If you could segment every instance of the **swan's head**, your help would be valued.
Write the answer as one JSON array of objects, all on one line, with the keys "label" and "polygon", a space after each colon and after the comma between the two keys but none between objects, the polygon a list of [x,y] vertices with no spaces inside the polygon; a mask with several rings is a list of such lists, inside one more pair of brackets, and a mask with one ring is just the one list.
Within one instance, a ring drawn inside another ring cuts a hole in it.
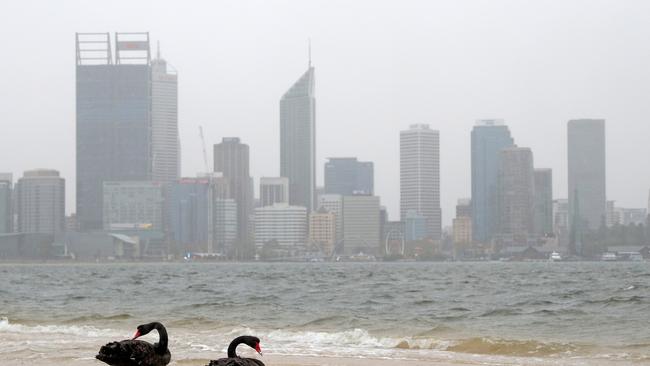
[{"label": "swan's head", "polygon": [[153,323],[146,324],[140,325],[138,326],[136,332],[133,337],[132,340],[134,340],[151,332],[156,327],[156,323],[155,322]]},{"label": "swan's head", "polygon": [[262,355],[262,352],[260,344],[260,339],[256,337],[252,336],[248,336],[244,338],[244,343],[254,349],[258,354]]}]

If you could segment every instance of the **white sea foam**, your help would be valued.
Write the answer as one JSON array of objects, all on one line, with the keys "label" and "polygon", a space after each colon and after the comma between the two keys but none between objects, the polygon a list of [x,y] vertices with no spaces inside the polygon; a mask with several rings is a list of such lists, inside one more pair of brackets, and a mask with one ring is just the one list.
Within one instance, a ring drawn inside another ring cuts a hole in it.
[{"label": "white sea foam", "polygon": [[73,335],[83,337],[91,337],[95,338],[102,337],[118,336],[122,334],[111,329],[100,329],[95,327],[83,325],[38,325],[30,326],[16,323],[16,324],[10,322],[8,318],[2,317],[0,320],[0,333],[38,334],[58,334]]}]

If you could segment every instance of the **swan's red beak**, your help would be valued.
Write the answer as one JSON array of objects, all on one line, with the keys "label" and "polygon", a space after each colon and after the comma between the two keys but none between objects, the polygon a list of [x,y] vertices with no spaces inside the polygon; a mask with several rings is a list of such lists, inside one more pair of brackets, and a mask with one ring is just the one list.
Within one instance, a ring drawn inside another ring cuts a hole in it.
[{"label": "swan's red beak", "polygon": [[261,348],[259,343],[257,343],[255,349],[261,356],[262,354]]},{"label": "swan's red beak", "polygon": [[133,340],[134,340],[140,337],[141,335],[140,331],[138,330],[137,330],[132,339]]}]

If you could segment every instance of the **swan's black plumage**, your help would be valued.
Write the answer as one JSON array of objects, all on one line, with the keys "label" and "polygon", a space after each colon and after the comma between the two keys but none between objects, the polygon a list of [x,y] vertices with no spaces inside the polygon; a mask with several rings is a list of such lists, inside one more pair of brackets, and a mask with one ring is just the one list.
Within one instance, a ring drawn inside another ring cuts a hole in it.
[{"label": "swan's black plumage", "polygon": [[[138,326],[136,335],[133,339],[109,343],[102,347],[96,357],[99,360],[113,366],[162,366],[166,365],[170,362],[171,356],[168,347],[168,338],[166,330],[162,324],[156,322]],[[135,339],[152,331],[154,328],[159,332],[159,342],[154,344]]]},{"label": "swan's black plumage", "polygon": [[254,349],[261,354],[261,350],[259,345],[260,341],[259,338],[251,336],[241,336],[234,339],[230,344],[228,348],[228,357],[215,360],[211,360],[207,366],[265,366],[263,362],[259,360],[251,358],[242,358],[236,355],[236,350],[237,346],[242,343],[247,345]]}]

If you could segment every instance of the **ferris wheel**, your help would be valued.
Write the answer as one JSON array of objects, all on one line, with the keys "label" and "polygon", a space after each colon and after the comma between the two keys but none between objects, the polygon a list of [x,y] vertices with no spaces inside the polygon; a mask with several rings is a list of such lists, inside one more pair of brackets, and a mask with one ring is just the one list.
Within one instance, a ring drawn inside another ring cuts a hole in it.
[{"label": "ferris wheel", "polygon": [[[385,243],[385,251],[386,255],[399,254],[403,256],[405,252],[405,241],[404,234],[402,230],[393,229],[388,232],[386,236]],[[398,246],[398,250],[396,254],[394,250],[396,246]]]}]

